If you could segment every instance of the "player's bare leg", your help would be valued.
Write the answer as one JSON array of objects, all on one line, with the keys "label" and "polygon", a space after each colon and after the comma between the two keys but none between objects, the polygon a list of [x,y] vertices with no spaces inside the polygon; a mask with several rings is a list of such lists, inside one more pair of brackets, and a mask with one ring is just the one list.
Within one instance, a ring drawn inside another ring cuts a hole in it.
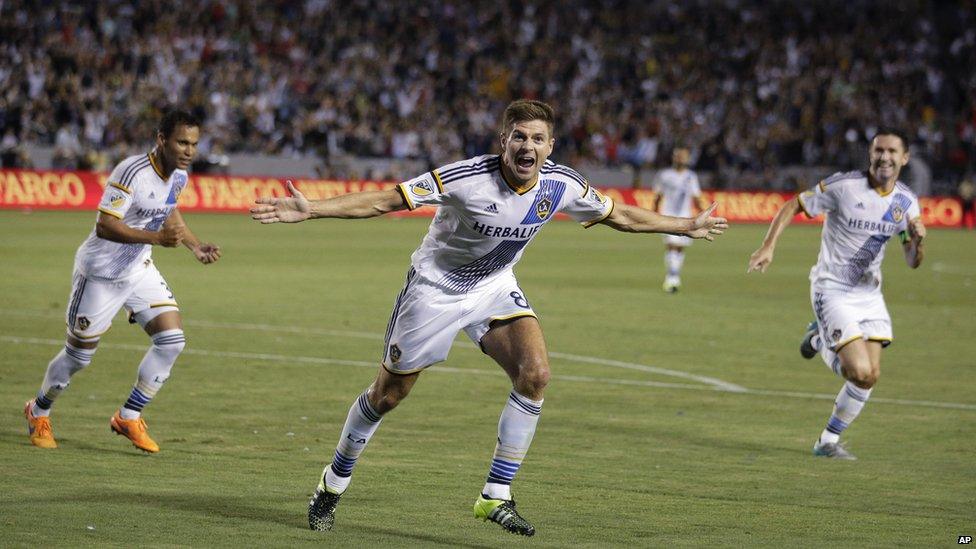
[{"label": "player's bare leg", "polygon": [[409,393],[421,373],[394,374],[381,365],[372,385],[357,398],[350,408],[337,445],[332,462],[325,467],[316,489],[308,505],[308,516],[309,526],[312,530],[327,531],[332,529],[335,517],[335,511],[340,497],[349,486],[354,466],[371,438],[378,428],[383,416],[397,406]]},{"label": "player's bare leg", "polygon": [[129,439],[135,447],[149,453],[159,452],[159,445],[149,436],[147,425],[141,414],[143,409],[156,395],[170,375],[173,365],[185,346],[185,338],[182,328],[181,314],[176,310],[167,310],[155,316],[153,312],[142,312],[143,317],[136,316],[152,340],[152,344],[144,356],[139,366],[136,381],[127,400],[110,419],[110,426],[112,431]]},{"label": "player's bare leg", "polygon": [[818,456],[852,460],[857,458],[844,448],[839,439],[841,434],[860,413],[867,401],[880,375],[880,361],[882,346],[880,342],[857,339],[847,344],[837,351],[841,375],[847,380],[837,396],[832,414],[824,430],[814,446],[813,453]]},{"label": "player's bare leg", "polygon": [[499,421],[498,439],[485,486],[474,507],[475,517],[496,522],[509,532],[529,536],[535,533],[535,527],[517,513],[510,486],[529,448],[537,425],[550,375],[547,350],[540,325],[535,317],[523,317],[512,320],[501,321],[494,325],[481,341],[484,351],[504,369],[512,381],[513,387]]},{"label": "player's bare leg", "polygon": [[67,335],[64,348],[49,362],[41,388],[36,397],[27,401],[24,408],[24,414],[27,422],[30,441],[32,445],[43,448],[57,448],[49,416],[53,403],[68,386],[73,375],[90,364],[97,347],[99,338],[81,339]]}]

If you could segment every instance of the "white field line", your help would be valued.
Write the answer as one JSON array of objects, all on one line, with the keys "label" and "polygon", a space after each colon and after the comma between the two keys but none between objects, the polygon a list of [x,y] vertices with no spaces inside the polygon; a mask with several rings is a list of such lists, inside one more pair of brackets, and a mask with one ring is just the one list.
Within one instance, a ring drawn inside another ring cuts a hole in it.
[{"label": "white field line", "polygon": [[[798,399],[833,400],[836,396],[832,394],[746,389],[736,390],[715,386],[634,380],[612,379],[587,376],[566,375],[554,374],[553,379],[560,381],[579,382],[591,384],[620,385],[732,393],[750,395],[782,397]],[[377,368],[379,363],[373,362],[314,357],[259,353],[218,351],[205,350],[189,347],[182,352],[193,355],[297,363],[303,363]],[[908,406],[938,408],[976,411],[976,404],[910,400],[875,397],[870,402]],[[0,336],[0,341],[20,345],[34,345],[63,346],[63,340],[11,336]],[[442,366],[434,366],[427,371],[434,372],[480,375],[500,375],[496,370],[478,369],[466,369]],[[101,343],[100,347],[145,352],[146,345]]]},{"label": "white field line", "polygon": [[[183,319],[184,325],[205,328],[244,330],[263,332],[272,332],[379,340],[384,340],[384,335],[379,333],[328,329],[300,326],[278,325],[255,323],[233,323],[191,319]],[[639,364],[579,355],[555,352],[549,352],[549,356],[566,360],[601,365],[616,368],[640,371],[698,382],[728,391],[742,392],[747,389],[738,385],[715,378],[697,375],[686,372]],[[0,309],[0,314],[41,317],[50,317],[54,314],[28,311],[20,311]],[[455,341],[454,347],[478,349],[473,343],[462,341]]]}]

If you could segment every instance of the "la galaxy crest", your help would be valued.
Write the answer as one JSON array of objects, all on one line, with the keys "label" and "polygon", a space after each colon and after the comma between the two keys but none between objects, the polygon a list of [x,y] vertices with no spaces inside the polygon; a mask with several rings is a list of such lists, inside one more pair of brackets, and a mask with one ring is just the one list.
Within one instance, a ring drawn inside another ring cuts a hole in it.
[{"label": "la galaxy crest", "polygon": [[607,198],[594,187],[590,187],[589,199],[594,202],[601,204],[606,203]]},{"label": "la galaxy crest", "polygon": [[392,344],[389,348],[389,356],[392,363],[395,364],[399,362],[401,358],[402,354],[400,349],[397,344]]},{"label": "la galaxy crest", "polygon": [[536,204],[536,214],[540,220],[546,220],[551,213],[553,204],[551,198],[546,197],[539,200]]},{"label": "la galaxy crest", "polygon": [[412,194],[416,196],[421,197],[427,196],[433,193],[433,188],[430,182],[426,180],[422,180],[411,185],[410,189]]},{"label": "la galaxy crest", "polygon": [[899,222],[903,219],[904,215],[904,209],[898,204],[892,204],[891,211],[891,216],[894,222]]}]

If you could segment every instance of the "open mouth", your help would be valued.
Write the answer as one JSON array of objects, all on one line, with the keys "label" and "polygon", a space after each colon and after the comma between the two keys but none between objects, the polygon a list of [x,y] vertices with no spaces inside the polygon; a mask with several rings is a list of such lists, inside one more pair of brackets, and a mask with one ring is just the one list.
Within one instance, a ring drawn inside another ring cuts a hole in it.
[{"label": "open mouth", "polygon": [[516,163],[518,167],[524,169],[528,169],[534,166],[535,162],[533,158],[527,156],[523,156],[516,159]]}]

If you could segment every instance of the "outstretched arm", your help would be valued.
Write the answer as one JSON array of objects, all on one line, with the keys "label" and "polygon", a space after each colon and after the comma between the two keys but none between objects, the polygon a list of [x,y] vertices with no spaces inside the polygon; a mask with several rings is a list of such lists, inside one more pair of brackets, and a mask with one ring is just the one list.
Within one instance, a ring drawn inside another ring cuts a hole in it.
[{"label": "outstretched arm", "polygon": [[720,235],[729,227],[725,218],[711,216],[718,204],[714,202],[710,207],[693,218],[675,217],[662,215],[639,207],[623,204],[616,204],[612,213],[605,219],[601,223],[620,231],[642,233],[664,233],[687,236],[698,239],[713,240],[715,235]]},{"label": "outstretched arm", "polygon": [[782,205],[771,224],[764,238],[762,245],[751,255],[748,268],[747,273],[757,270],[764,273],[772,261],[775,247],[779,237],[792,220],[802,209],[798,198],[795,197]]},{"label": "outstretched arm", "polygon": [[914,269],[918,268],[921,264],[924,258],[924,253],[923,240],[926,235],[926,229],[920,218],[916,218],[908,223],[907,237],[903,242],[903,246],[906,262],[908,266]]},{"label": "outstretched arm", "polygon": [[201,263],[206,264],[214,263],[220,258],[221,254],[219,246],[209,243],[201,242],[194,234],[185,223],[178,209],[174,209],[164,224],[162,229],[172,228],[180,230],[182,235],[182,244],[188,248]]},{"label": "outstretched arm", "polygon": [[398,190],[374,191],[346,194],[332,198],[309,202],[294,186],[290,180],[285,185],[292,196],[283,198],[269,197],[257,198],[255,206],[250,209],[252,218],[266,224],[281,222],[286,223],[294,223],[316,218],[339,218],[348,219],[373,217],[407,208],[407,204]]}]

